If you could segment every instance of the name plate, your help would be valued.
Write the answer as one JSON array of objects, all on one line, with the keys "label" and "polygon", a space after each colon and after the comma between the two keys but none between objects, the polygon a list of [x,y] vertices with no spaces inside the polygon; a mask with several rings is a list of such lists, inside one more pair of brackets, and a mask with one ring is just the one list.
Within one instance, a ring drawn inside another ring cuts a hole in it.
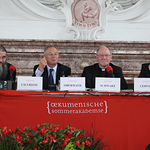
[{"label": "name plate", "polygon": [[70,91],[85,91],[85,77],[60,77],[60,91],[67,91],[65,90]]},{"label": "name plate", "polygon": [[43,82],[42,77],[36,77],[22,76],[18,76],[17,79],[17,90],[21,90],[25,91],[23,90],[30,91],[42,91],[43,87]]},{"label": "name plate", "polygon": [[108,78],[96,77],[95,80],[95,91],[106,92],[120,92],[120,78]]},{"label": "name plate", "polygon": [[150,78],[134,78],[134,92],[150,92]]}]

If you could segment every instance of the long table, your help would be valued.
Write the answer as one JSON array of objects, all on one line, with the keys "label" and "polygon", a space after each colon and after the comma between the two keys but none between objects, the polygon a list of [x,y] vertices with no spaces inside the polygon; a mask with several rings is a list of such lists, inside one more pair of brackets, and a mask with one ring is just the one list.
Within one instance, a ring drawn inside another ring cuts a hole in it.
[{"label": "long table", "polygon": [[60,125],[60,127],[65,128],[69,124],[74,127],[85,130],[86,131],[90,131],[92,125],[94,126],[94,130],[97,131],[99,136],[104,136],[104,140],[108,146],[105,150],[144,150],[146,146],[150,143],[150,103],[149,94],[142,95],[134,93],[135,94],[125,93],[106,93],[102,94],[96,93],[75,93],[59,92],[53,93],[45,91],[46,92],[8,91],[0,91],[0,128],[6,126],[9,128],[22,127],[29,126],[33,127],[40,123],[51,123],[56,125]]}]

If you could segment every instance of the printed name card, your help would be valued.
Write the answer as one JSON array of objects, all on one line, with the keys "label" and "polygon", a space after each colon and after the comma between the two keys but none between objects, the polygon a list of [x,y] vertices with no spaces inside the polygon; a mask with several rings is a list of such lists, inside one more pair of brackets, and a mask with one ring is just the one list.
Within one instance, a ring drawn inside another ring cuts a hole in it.
[{"label": "printed name card", "polygon": [[150,92],[150,78],[134,78],[134,92]]},{"label": "printed name card", "polygon": [[106,78],[96,77],[95,80],[95,91],[106,92],[120,92],[120,78]]},{"label": "printed name card", "polygon": [[65,90],[70,91],[85,91],[85,77],[60,77],[60,91],[67,91]]},{"label": "printed name card", "polygon": [[43,87],[43,82],[42,77],[36,77],[22,76],[18,76],[17,79],[17,90],[21,90],[25,91],[23,90],[30,91],[42,91]]}]

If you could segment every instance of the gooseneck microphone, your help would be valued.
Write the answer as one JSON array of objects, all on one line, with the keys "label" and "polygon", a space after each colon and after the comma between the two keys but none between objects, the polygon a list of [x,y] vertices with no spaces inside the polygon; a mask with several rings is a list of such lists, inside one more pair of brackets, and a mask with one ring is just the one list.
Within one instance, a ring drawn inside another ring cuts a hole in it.
[{"label": "gooseneck microphone", "polygon": [[115,77],[113,73],[113,68],[111,66],[107,66],[107,68],[106,69],[109,74],[113,77]]},{"label": "gooseneck microphone", "polygon": [[13,73],[15,70],[15,68],[12,64],[9,68],[10,74],[10,80],[13,81]]}]

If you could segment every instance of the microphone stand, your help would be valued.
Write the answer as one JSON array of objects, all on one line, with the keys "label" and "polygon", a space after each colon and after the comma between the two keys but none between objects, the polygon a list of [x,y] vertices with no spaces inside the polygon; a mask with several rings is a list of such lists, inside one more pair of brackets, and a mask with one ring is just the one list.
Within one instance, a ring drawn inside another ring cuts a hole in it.
[{"label": "microphone stand", "polygon": [[115,77],[112,71],[110,71],[110,74],[114,79]]}]

